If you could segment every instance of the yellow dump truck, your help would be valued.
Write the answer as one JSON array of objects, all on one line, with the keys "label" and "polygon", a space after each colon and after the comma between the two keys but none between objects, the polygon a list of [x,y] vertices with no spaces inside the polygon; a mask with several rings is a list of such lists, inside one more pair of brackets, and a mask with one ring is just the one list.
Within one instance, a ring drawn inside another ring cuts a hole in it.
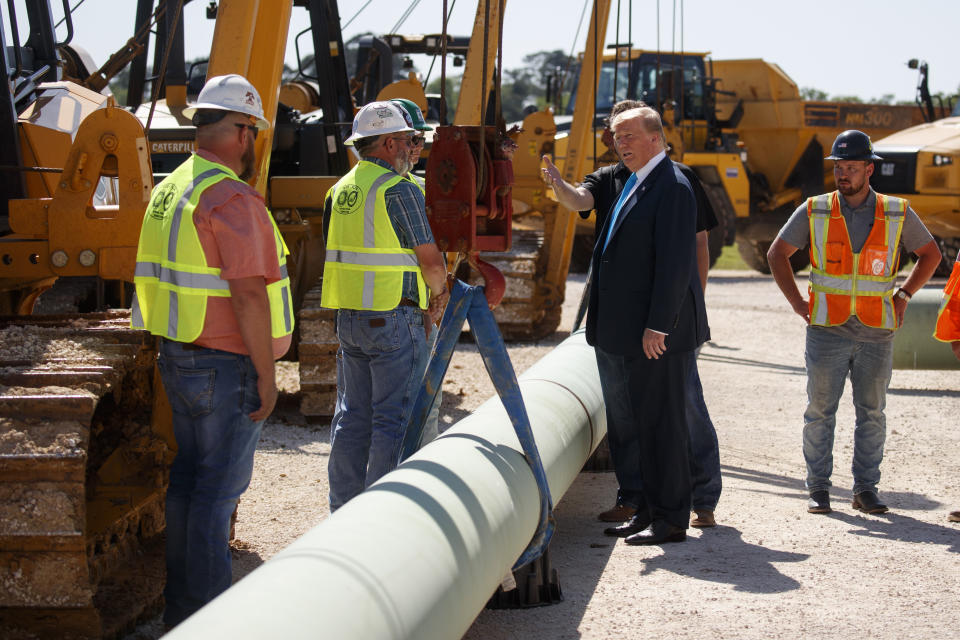
[{"label": "yellow dump truck", "polygon": [[872,186],[880,192],[907,198],[914,209],[937,240],[943,257],[936,275],[948,276],[960,249],[960,104],[951,110],[952,98],[935,106],[927,85],[927,63],[910,59],[908,66],[919,70],[918,101],[928,122],[905,129],[874,142],[875,150],[881,158],[871,179]]},{"label": "yellow dump truck", "polygon": [[[722,245],[736,241],[742,257],[751,267],[767,274],[766,251],[779,228],[803,198],[833,188],[832,166],[823,160],[837,134],[851,128],[861,129],[874,139],[924,121],[919,107],[802,100],[796,83],[777,65],[760,59],[712,60],[703,52],[666,53],[621,47],[604,57],[597,108],[597,118],[605,116],[616,101],[628,98],[642,100],[661,111],[673,158],[691,166],[701,177],[721,224],[711,235],[711,254],[715,258]],[[598,139],[595,161],[599,166],[616,158]],[[557,156],[563,156],[563,121],[558,118]],[[801,251],[793,265],[797,270],[806,265]]]}]

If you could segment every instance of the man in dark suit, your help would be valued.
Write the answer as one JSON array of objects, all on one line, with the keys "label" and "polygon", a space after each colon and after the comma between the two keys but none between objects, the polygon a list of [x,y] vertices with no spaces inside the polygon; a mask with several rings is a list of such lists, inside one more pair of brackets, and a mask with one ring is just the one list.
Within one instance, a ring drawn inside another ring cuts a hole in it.
[{"label": "man in dark suit", "polygon": [[[686,411],[688,431],[688,454],[690,466],[692,507],[697,516],[690,525],[699,528],[716,526],[714,514],[722,489],[722,482],[717,433],[707,410],[697,366],[697,352],[690,352],[686,385]],[[542,171],[545,181],[552,186],[559,202],[570,210],[579,210],[581,218],[588,218],[592,210],[596,209],[595,236],[599,237],[603,224],[633,172],[623,164],[616,152],[610,122],[623,111],[648,106],[643,102],[635,100],[621,100],[612,107],[610,116],[605,119],[603,141],[610,151],[601,160],[609,155],[616,163],[602,167],[585,177],[579,186],[567,183],[547,155],[543,159],[545,167]],[[688,180],[696,198],[697,208],[696,239],[698,272],[702,288],[706,288],[710,259],[708,244],[708,232],[718,225],[714,210],[700,181],[693,169],[681,163],[674,164]],[[613,507],[598,514],[598,519],[605,522],[623,522],[630,519],[636,512],[635,508],[625,505],[618,489],[616,502]]]},{"label": "man in dark suit", "polygon": [[627,523],[605,530],[608,534],[626,538],[627,544],[657,544],[684,541],[691,506],[684,391],[690,352],[708,338],[704,301],[696,268],[695,247],[696,202],[689,182],[666,155],[662,124],[656,111],[647,107],[622,112],[612,123],[616,147],[623,163],[632,173],[601,228],[594,251],[587,329],[587,342],[595,347],[606,408],[610,449],[624,504],[636,508],[636,513]]}]

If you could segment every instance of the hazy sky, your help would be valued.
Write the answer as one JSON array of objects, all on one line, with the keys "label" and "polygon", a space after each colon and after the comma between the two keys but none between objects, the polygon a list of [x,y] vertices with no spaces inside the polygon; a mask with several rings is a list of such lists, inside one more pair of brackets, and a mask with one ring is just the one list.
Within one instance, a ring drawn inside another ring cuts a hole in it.
[{"label": "hazy sky", "polygon": [[[913,99],[918,74],[904,65],[912,57],[929,62],[931,91],[955,92],[960,84],[960,65],[956,65],[960,4],[957,0],[806,0],[802,1],[782,0],[659,0],[659,45],[662,50],[681,49],[681,5],[683,17],[682,44],[688,51],[711,52],[713,59],[760,58],[776,63],[801,87],[815,87],[833,95],[860,95],[864,100],[891,93],[901,100]],[[520,67],[525,54],[547,49],[583,50],[589,18],[584,19],[578,40],[574,39],[585,0],[511,0],[506,4],[504,68]],[[75,13],[76,43],[83,45],[101,65],[133,32],[135,0],[84,0]],[[656,50],[658,0],[620,0],[620,41],[627,42],[628,9],[632,3],[632,41],[637,48]],[[387,33],[395,26],[410,4],[409,0],[373,0],[344,30],[344,39],[361,32]],[[185,5],[187,59],[207,56],[214,26],[204,15],[208,0],[192,0]],[[399,30],[403,33],[440,33],[442,0],[422,0]],[[453,6],[449,30],[453,34],[469,35],[478,0],[448,0]],[[346,24],[368,0],[339,0],[342,23]],[[612,1],[606,42],[615,42],[617,0]],[[291,34],[308,25],[305,9],[295,7]],[[288,61],[294,60],[292,37],[288,39]],[[61,1],[54,0],[55,11],[60,12]],[[428,63],[417,62],[424,71]],[[21,8],[25,0],[14,0]]]}]

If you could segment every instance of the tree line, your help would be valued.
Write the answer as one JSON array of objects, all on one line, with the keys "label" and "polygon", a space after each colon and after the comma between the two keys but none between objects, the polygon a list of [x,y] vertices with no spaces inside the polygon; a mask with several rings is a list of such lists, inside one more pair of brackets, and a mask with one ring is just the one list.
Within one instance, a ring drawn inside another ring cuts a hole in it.
[{"label": "tree line", "polygon": [[[556,49],[535,52],[524,56],[522,66],[512,69],[504,69],[501,81],[501,106],[504,119],[508,122],[521,120],[532,108],[541,109],[548,103],[566,105],[576,81],[577,72],[576,61],[563,51]],[[895,105],[915,105],[913,100],[897,100],[894,94],[888,93],[866,99],[856,95],[830,95],[826,92],[813,87],[802,87],[799,92],[802,100]],[[445,93],[450,114],[456,109],[461,76],[448,73]],[[125,103],[129,73],[126,67],[110,82],[110,87],[120,103]],[[394,55],[394,66],[396,79],[405,78],[408,71],[413,70],[422,78],[425,74],[416,66],[404,65],[404,55]],[[435,64],[425,88],[426,94],[440,94],[439,64]],[[935,104],[956,104],[960,88],[956,94],[937,93],[932,96]],[[347,60],[349,73],[355,73],[356,50],[347,46]],[[285,64],[282,80],[287,81],[296,79],[297,71]],[[303,61],[304,69],[312,66],[312,56],[308,55]],[[203,63],[202,59],[186,63],[188,68],[194,63]],[[149,100],[149,94],[143,98]]]}]

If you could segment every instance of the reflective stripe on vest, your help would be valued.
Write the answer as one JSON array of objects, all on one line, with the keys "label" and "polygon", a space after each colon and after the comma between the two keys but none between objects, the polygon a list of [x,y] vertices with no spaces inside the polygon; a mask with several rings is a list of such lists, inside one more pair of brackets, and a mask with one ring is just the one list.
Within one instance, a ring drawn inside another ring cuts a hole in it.
[{"label": "reflective stripe on vest", "polygon": [[954,264],[949,278],[944,289],[938,313],[937,320],[933,337],[941,342],[951,342],[960,340],[960,253],[958,253],[957,260]]},{"label": "reflective stripe on vest", "polygon": [[401,301],[404,273],[415,273],[421,308],[426,308],[426,287],[415,251],[402,247],[386,208],[385,192],[400,181],[408,179],[370,161],[361,161],[328,192],[331,203],[331,212],[328,230],[321,303],[322,307],[381,311],[395,308]]},{"label": "reflective stripe on vest", "polygon": [[[202,333],[209,296],[230,297],[229,283],[220,277],[220,268],[209,267],[193,221],[193,212],[204,190],[224,179],[240,180],[229,168],[193,155],[155,188],[142,226],[134,278],[136,292],[133,302],[131,326],[178,341],[193,342]],[[277,338],[293,333],[292,299],[286,261],[289,252],[272,216],[266,212],[272,226],[281,274],[281,279],[266,285],[271,317],[271,336]]]},{"label": "reflective stripe on vest", "polygon": [[407,173],[406,179],[416,185],[422,194],[425,196],[425,183],[423,179],[416,175],[412,173]]},{"label": "reflective stripe on vest", "polygon": [[807,199],[807,204],[810,233],[810,254],[809,303],[811,324],[825,326],[842,324],[855,314],[864,325],[892,330],[897,328],[892,299],[899,259],[899,242],[907,203],[904,199],[877,194],[874,224],[867,239],[859,253],[853,253],[846,224],[840,210],[839,197],[836,191]]}]

